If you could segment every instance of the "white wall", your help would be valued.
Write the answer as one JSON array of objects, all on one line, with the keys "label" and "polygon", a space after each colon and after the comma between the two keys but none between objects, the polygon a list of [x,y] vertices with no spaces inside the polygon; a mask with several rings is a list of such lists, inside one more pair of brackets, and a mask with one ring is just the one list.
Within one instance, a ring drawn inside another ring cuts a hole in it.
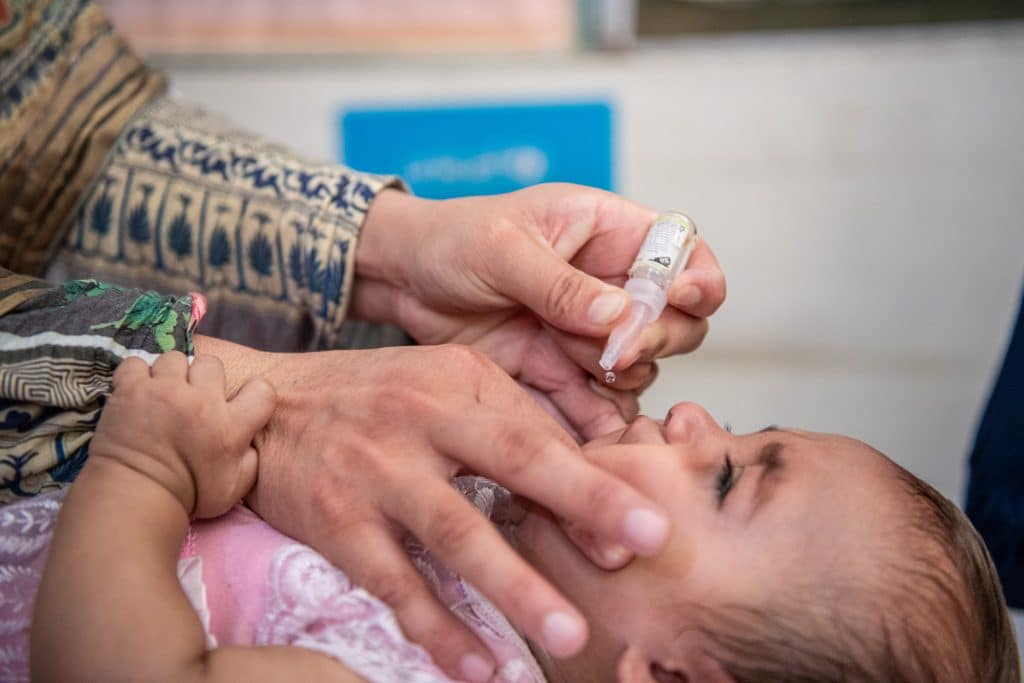
[{"label": "white wall", "polygon": [[424,58],[413,61],[369,59],[169,65],[176,88],[189,96],[313,157],[336,156],[336,113],[351,104],[607,95],[615,101],[619,118],[620,190],[656,208],[679,208],[693,215],[718,254],[729,280],[729,298],[701,352],[664,363],[661,377],[644,402],[647,413],[661,416],[675,400],[695,400],[742,432],[773,423],[854,435],[887,452],[954,498],[960,498],[965,454],[1008,333],[1024,267],[1024,24],[711,37],[645,44],[631,53],[559,58]]}]

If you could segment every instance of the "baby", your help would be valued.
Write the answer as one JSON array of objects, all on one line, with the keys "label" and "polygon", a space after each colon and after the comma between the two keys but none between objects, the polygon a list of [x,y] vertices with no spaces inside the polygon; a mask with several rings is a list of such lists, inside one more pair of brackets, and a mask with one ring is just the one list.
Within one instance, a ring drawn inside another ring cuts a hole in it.
[{"label": "baby", "polygon": [[[662,423],[640,417],[627,428],[586,445],[590,458],[660,504],[673,517],[673,535],[664,551],[614,571],[601,570],[585,559],[546,510],[516,506],[507,491],[473,477],[459,481],[465,493],[498,523],[521,553],[584,611],[592,630],[586,649],[571,660],[554,660],[535,643],[525,643],[494,608],[412,542],[407,546],[433,589],[495,653],[500,681],[657,681],[886,681],[1017,682],[1021,679],[1014,638],[996,574],[978,535],[952,503],[870,447],[843,437],[772,428],[744,436],[731,435],[694,404],[677,404]],[[188,518],[220,516],[252,485],[256,468],[250,438],[269,419],[273,395],[265,385],[249,384],[231,401],[225,400],[222,370],[216,360],[199,357],[190,369],[181,354],[167,354],[150,368],[131,359],[120,368],[86,465],[64,502],[35,606],[31,646],[32,675],[39,680],[298,680],[449,681],[422,649],[405,641],[385,606],[354,586],[315,552],[282,536],[241,508],[190,528]],[[3,573],[31,594],[60,496],[8,506],[0,532],[26,540],[26,527],[44,542],[0,543],[0,562],[22,566]],[[8,612],[3,679],[24,677],[24,658],[18,660],[16,619]],[[7,612],[14,602],[0,583]]]}]

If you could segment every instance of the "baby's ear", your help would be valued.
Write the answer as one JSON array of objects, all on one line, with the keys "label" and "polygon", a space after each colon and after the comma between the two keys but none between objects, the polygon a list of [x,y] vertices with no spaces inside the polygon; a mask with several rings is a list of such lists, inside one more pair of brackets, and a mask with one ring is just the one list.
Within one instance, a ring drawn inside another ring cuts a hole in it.
[{"label": "baby's ear", "polygon": [[705,654],[695,654],[688,657],[686,662],[680,666],[663,665],[650,659],[642,650],[630,644],[619,658],[617,669],[618,683],[735,683],[735,679],[713,658]]}]

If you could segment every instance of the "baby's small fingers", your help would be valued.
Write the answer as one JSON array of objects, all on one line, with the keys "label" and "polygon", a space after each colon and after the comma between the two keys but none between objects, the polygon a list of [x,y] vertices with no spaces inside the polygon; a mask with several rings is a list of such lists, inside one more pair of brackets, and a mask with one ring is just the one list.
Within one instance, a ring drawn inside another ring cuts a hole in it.
[{"label": "baby's small fingers", "polygon": [[163,354],[156,360],[151,369],[151,376],[157,378],[186,379],[188,375],[188,370],[189,366],[187,358],[184,354],[178,351],[170,351]]},{"label": "baby's small fingers", "polygon": [[232,417],[232,426],[244,439],[244,443],[249,443],[255,434],[265,426],[273,413],[276,402],[276,393],[273,387],[265,380],[261,378],[255,378],[245,383],[230,400],[228,406],[229,412]]},{"label": "baby's small fingers", "polygon": [[240,501],[253,489],[257,478],[258,464],[257,450],[249,445],[238,459],[234,459],[233,454],[225,453],[210,456],[200,462],[193,462],[191,468],[196,487],[196,500],[193,516],[200,519],[213,518],[223,514]]},{"label": "baby's small fingers", "polygon": [[241,500],[252,490],[256,483],[258,470],[258,455],[256,450],[251,446],[246,449],[238,463],[235,486],[231,498],[232,504]]},{"label": "baby's small fingers", "polygon": [[137,357],[128,357],[121,362],[115,371],[112,377],[112,386],[114,390],[122,388],[139,381],[150,378],[150,368],[143,360]]},{"label": "baby's small fingers", "polygon": [[222,397],[225,393],[225,372],[223,364],[216,356],[206,354],[196,357],[189,368],[188,375],[189,383],[195,386],[217,390]]}]

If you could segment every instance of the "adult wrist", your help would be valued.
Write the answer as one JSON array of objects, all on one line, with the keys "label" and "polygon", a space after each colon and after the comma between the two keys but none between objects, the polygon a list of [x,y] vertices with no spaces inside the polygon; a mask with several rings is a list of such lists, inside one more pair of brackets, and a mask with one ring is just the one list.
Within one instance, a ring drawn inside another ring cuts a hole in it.
[{"label": "adult wrist", "polygon": [[404,270],[403,261],[411,233],[424,218],[422,203],[426,201],[394,188],[387,188],[378,193],[371,203],[362,227],[355,255],[356,278],[367,278],[398,286],[403,280]]},{"label": "adult wrist", "polygon": [[280,362],[279,354],[261,351],[239,344],[199,334],[194,334],[194,346],[197,355],[211,355],[217,357],[224,366],[227,393],[231,395],[247,381],[255,377],[266,377],[272,368]]}]

